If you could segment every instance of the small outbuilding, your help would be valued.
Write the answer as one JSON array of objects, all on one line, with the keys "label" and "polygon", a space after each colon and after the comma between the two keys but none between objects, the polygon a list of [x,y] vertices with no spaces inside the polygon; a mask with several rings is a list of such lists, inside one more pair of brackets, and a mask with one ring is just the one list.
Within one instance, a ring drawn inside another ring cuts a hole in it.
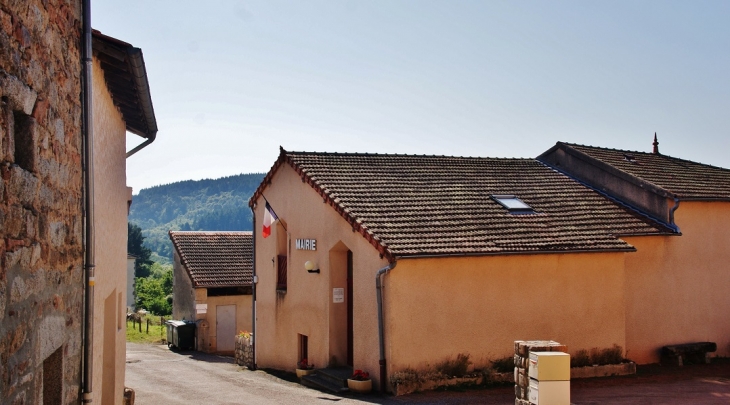
[{"label": "small outbuilding", "polygon": [[173,319],[190,320],[197,322],[197,350],[225,354],[234,354],[235,336],[239,331],[250,331],[252,326],[252,258],[253,252],[251,232],[202,232],[170,231],[169,235],[174,247],[173,282]]}]

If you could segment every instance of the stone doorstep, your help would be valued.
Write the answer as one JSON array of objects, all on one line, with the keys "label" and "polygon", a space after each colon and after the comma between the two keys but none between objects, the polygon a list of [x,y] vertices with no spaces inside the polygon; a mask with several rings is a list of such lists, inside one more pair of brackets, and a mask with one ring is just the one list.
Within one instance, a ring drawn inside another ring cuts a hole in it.
[{"label": "stone doorstep", "polygon": [[352,374],[352,369],[347,367],[340,367],[336,368],[317,369],[313,374],[302,376],[300,383],[305,386],[322,391],[338,394],[346,393],[350,390],[347,387],[347,380]]}]

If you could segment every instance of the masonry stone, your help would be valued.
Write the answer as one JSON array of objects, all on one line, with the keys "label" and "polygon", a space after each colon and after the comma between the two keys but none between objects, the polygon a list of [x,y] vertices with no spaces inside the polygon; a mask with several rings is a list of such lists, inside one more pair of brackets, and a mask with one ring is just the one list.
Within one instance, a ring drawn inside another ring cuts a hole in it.
[{"label": "masonry stone", "polygon": [[10,179],[8,187],[8,194],[14,196],[20,204],[28,206],[33,204],[39,187],[39,181],[33,174],[14,164],[10,169]]},{"label": "masonry stone", "polygon": [[4,71],[0,71],[0,86],[1,96],[6,98],[10,107],[15,111],[21,111],[27,115],[31,115],[37,96],[36,92],[31,89],[16,77],[11,75]]}]

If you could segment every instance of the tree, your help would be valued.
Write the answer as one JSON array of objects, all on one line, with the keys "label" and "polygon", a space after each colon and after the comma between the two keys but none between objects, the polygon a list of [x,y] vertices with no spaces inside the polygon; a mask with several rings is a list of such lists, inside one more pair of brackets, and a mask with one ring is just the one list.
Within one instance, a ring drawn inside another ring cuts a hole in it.
[{"label": "tree", "polygon": [[172,273],[169,272],[162,278],[149,277],[145,278],[137,278],[135,281],[135,294],[136,292],[135,303],[137,308],[143,308],[152,313],[160,316],[172,314]]},{"label": "tree", "polygon": [[144,241],[145,237],[142,234],[142,229],[138,226],[132,223],[128,223],[128,248],[127,246],[128,253],[136,257],[135,266],[135,277],[147,277],[150,273],[150,266],[152,265],[152,261],[150,260],[151,250],[144,245]]}]

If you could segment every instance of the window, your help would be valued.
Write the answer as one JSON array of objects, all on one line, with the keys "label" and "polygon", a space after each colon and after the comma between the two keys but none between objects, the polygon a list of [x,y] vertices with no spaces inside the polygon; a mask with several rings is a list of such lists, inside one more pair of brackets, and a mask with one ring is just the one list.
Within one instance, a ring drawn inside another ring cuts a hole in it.
[{"label": "window", "polygon": [[59,404],[63,402],[63,345],[55,351],[47,358],[43,362],[43,405],[54,404]]},{"label": "window", "polygon": [[287,255],[277,255],[277,280],[276,289],[280,291],[287,291]]},{"label": "window", "polygon": [[491,198],[508,210],[511,214],[535,214],[534,210],[528,205],[514,195],[492,195]]}]

